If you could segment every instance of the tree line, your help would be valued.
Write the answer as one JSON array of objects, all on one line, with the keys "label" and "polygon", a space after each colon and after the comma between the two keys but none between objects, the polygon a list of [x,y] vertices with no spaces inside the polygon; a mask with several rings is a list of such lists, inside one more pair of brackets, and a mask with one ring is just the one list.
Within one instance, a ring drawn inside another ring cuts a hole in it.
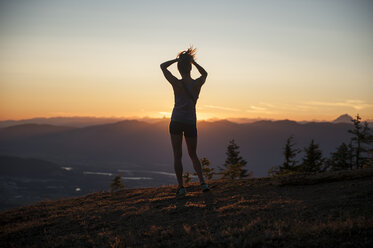
[{"label": "tree line", "polygon": [[302,150],[295,147],[294,136],[290,136],[287,140],[283,152],[284,158],[284,162],[279,166],[272,167],[269,171],[269,175],[283,175],[297,173],[314,173],[328,171],[360,169],[361,168],[373,166],[373,149],[369,146],[373,141],[373,136],[370,132],[367,121],[363,122],[361,121],[361,117],[358,115],[352,119],[353,124],[353,128],[347,131],[352,135],[348,144],[342,142],[337,148],[335,152],[331,153],[330,158],[324,157],[319,145],[312,139],[309,145],[303,149],[304,155],[300,162],[296,161],[297,156]]}]

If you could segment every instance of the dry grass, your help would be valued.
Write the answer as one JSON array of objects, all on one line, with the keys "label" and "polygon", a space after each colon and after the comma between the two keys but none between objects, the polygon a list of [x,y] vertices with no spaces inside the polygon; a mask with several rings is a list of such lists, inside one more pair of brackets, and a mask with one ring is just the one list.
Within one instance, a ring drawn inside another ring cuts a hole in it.
[{"label": "dry grass", "polygon": [[6,211],[0,212],[0,247],[351,247],[368,247],[373,245],[373,170],[362,170],[352,174],[347,172],[331,174],[304,176],[299,179],[269,178],[228,181],[217,180],[210,182],[212,189],[209,193],[202,193],[196,184],[189,184],[187,196],[182,199],[174,198],[176,187],[165,187],[144,189],[124,190],[114,193],[99,192],[82,197],[43,202]]}]

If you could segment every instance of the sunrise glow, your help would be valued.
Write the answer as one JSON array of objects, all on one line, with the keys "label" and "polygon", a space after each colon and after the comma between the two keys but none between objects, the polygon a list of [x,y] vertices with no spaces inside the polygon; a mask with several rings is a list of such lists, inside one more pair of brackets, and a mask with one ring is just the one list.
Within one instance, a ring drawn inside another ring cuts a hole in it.
[{"label": "sunrise glow", "polygon": [[[309,120],[331,120],[346,112],[352,115],[358,113],[365,118],[373,120],[373,15],[373,2],[367,1],[202,1],[36,1],[9,1],[0,3],[0,120],[60,116],[139,117],[169,118],[173,105],[173,92],[171,86],[164,78],[159,67],[160,63],[176,57],[177,53],[192,44],[197,48],[197,61],[210,73],[202,89],[197,106],[197,119],[224,118],[255,118]],[[176,66],[172,66],[171,71],[179,78]],[[192,75],[199,76],[195,69]]]}]

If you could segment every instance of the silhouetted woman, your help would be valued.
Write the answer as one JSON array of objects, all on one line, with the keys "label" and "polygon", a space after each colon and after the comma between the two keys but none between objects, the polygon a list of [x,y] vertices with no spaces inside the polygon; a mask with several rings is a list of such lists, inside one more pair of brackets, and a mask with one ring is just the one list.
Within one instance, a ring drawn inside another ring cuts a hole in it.
[{"label": "silhouetted woman", "polygon": [[[197,174],[201,184],[202,191],[208,191],[209,187],[205,182],[202,173],[201,164],[196,152],[197,144],[196,111],[195,106],[202,86],[205,82],[208,73],[198,64],[194,61],[196,50],[192,47],[187,50],[179,53],[177,58],[163,63],[161,64],[161,68],[166,79],[169,81],[173,88],[175,102],[169,127],[174,157],[174,167],[178,183],[177,196],[183,196],[187,193],[183,185],[183,180],[182,176],[183,172],[182,161],[182,140],[184,135],[188,150],[189,155],[193,163],[193,166]],[[176,78],[167,68],[177,62],[177,67],[181,75],[181,79]],[[202,76],[196,79],[192,79],[190,74],[193,64]]]}]

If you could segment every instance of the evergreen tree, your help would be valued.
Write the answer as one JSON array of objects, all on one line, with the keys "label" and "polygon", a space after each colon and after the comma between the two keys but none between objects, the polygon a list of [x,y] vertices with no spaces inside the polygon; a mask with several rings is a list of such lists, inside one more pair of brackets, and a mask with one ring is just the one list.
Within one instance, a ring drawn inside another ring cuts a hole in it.
[{"label": "evergreen tree", "polygon": [[185,172],[183,176],[184,180],[185,185],[186,184],[190,182],[192,178],[191,177],[190,173],[189,172]]},{"label": "evergreen tree", "polygon": [[337,148],[336,152],[335,152],[331,154],[331,158],[327,160],[328,167],[332,170],[338,170],[351,169],[352,167],[352,159],[353,155],[352,151],[351,146],[347,145],[343,143]]},{"label": "evergreen tree", "polygon": [[224,164],[225,169],[221,169],[221,173],[223,176],[223,178],[229,177],[230,179],[234,175],[233,179],[237,177],[240,178],[244,178],[249,176],[247,170],[245,169],[244,168],[247,163],[244,159],[240,156],[239,147],[235,142],[233,138],[229,143],[226,153],[227,157]]},{"label": "evergreen tree", "polygon": [[356,168],[362,168],[364,162],[366,162],[366,158],[362,157],[362,154],[367,152],[365,146],[368,145],[373,142],[373,137],[371,133],[370,135],[370,130],[366,121],[365,121],[363,125],[361,122],[361,118],[358,113],[356,117],[352,120],[354,127],[354,128],[347,131],[353,135],[351,139],[353,147],[354,155],[354,164]]},{"label": "evergreen tree", "polygon": [[[203,176],[209,180],[211,180],[213,177],[215,173],[214,172],[214,168],[210,168],[210,161],[205,157],[201,158],[200,160],[202,168],[202,172]],[[196,175],[198,174],[194,173],[195,176],[198,176]]]},{"label": "evergreen tree", "polygon": [[281,167],[280,165],[280,171],[291,171],[295,170],[297,161],[295,160],[296,156],[299,152],[299,150],[294,148],[295,144],[293,141],[294,136],[291,136],[287,139],[283,153],[285,159],[282,165]]},{"label": "evergreen tree", "polygon": [[286,143],[283,152],[284,157],[284,161],[282,165],[273,167],[268,171],[268,174],[273,175],[278,175],[287,174],[291,172],[296,170],[297,166],[296,155],[300,152],[299,149],[294,148],[295,144],[293,141],[294,136],[290,136],[286,141]]},{"label": "evergreen tree", "polygon": [[121,189],[125,187],[125,186],[122,182],[121,177],[122,179],[122,175],[119,175],[115,177],[114,178],[112,181],[110,185],[110,189],[112,193],[113,192]]},{"label": "evergreen tree", "polygon": [[[227,166],[226,170],[223,171],[223,178],[228,178],[233,179],[238,178],[242,178],[242,164],[232,164]],[[248,175],[244,176],[247,177]]]},{"label": "evergreen tree", "polygon": [[325,160],[322,156],[322,152],[319,148],[319,145],[315,144],[313,139],[312,138],[310,145],[304,149],[305,153],[302,164],[298,166],[298,170],[302,172],[308,172],[306,173],[315,172],[321,172],[324,170],[323,165]]},{"label": "evergreen tree", "polygon": [[293,143],[294,136],[290,136],[286,141],[286,142],[283,154],[284,154],[285,160],[281,167],[280,168],[284,170],[294,170],[295,167],[297,162],[295,159],[295,158],[299,152],[299,151],[300,150],[292,148],[295,146],[294,141]]}]

